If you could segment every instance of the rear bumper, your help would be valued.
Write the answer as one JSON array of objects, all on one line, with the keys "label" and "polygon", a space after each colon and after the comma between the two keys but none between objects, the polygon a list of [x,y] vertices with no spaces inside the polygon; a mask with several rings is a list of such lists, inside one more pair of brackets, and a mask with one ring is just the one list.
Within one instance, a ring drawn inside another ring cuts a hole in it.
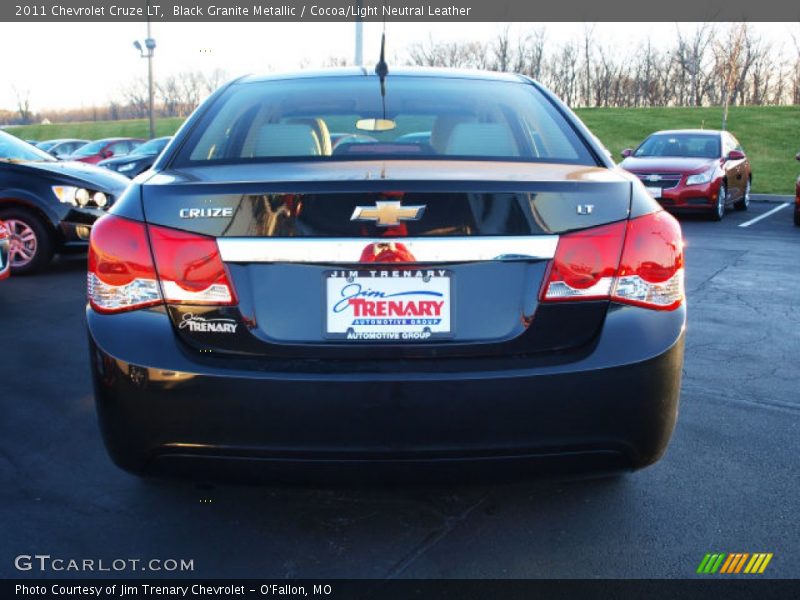
[{"label": "rear bumper", "polygon": [[254,467],[258,472],[311,472],[313,466],[339,473],[343,467],[441,468],[456,464],[515,465],[570,463],[612,469],[640,468],[656,461],[666,450],[677,416],[683,355],[684,307],[672,312],[658,312],[627,306],[611,306],[604,328],[591,350],[575,360],[552,363],[532,357],[486,362],[479,358],[391,363],[376,365],[344,361],[336,366],[266,361],[260,369],[240,370],[235,359],[201,361],[180,345],[162,309],[110,316],[87,312],[98,415],[107,447],[116,464],[134,472],[181,469],[204,473],[210,467],[229,474]]}]

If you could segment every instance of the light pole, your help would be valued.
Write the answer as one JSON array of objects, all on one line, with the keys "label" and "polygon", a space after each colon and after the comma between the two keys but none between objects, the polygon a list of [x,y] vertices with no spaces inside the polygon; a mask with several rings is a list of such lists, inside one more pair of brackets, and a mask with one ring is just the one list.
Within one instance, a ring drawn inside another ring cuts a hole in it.
[{"label": "light pole", "polygon": [[151,36],[151,25],[149,15],[149,2],[148,0],[147,36],[144,42],[144,49],[138,40],[134,42],[134,47],[139,50],[141,58],[147,58],[148,62],[148,95],[149,101],[148,105],[149,119],[149,139],[155,138],[154,107],[154,93],[153,70],[152,61],[156,44],[155,40]]},{"label": "light pole", "polygon": [[358,0],[357,5],[358,15],[356,19],[355,26],[355,66],[363,66],[363,21],[361,17],[361,10],[362,0]]}]

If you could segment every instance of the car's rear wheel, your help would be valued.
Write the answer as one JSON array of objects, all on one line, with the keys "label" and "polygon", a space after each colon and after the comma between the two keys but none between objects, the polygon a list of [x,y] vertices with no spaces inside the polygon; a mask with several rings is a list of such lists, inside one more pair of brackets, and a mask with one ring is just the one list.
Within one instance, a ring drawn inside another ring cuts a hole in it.
[{"label": "car's rear wheel", "polygon": [[734,205],[735,209],[742,211],[748,210],[750,204],[751,186],[751,181],[748,177],[748,179],[744,193],[744,196],[738,201]]},{"label": "car's rear wheel", "polygon": [[4,221],[10,234],[10,249],[9,256],[12,273],[16,275],[23,275],[35,273],[47,265],[52,258],[54,246],[52,236],[40,218],[30,211],[18,208],[11,208],[0,211],[0,220]]},{"label": "car's rear wheel", "polygon": [[724,216],[727,198],[727,189],[724,181],[720,186],[718,193],[717,201],[711,214],[712,220],[717,221],[721,221]]}]

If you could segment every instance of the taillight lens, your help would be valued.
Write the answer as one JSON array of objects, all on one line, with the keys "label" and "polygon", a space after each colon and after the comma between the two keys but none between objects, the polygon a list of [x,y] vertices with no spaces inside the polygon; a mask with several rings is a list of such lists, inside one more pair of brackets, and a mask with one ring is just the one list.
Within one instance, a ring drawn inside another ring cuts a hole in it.
[{"label": "taillight lens", "polygon": [[543,301],[555,302],[560,301],[598,299],[608,298],[613,288],[624,237],[625,224],[622,222],[565,235],[560,238],[547,283],[543,293]]},{"label": "taillight lens", "polygon": [[112,313],[141,308],[161,303],[186,303],[206,305],[236,305],[236,297],[221,258],[214,238],[144,224],[111,215],[107,215],[97,221],[92,229],[90,241],[88,287],[89,302],[97,312]]},{"label": "taillight lens", "polygon": [[98,219],[92,228],[90,240],[88,281],[88,298],[91,306],[99,312],[110,313],[140,308],[161,303],[161,294],[149,247],[145,224],[110,215]]},{"label": "taillight lens", "polygon": [[612,299],[616,301],[662,310],[671,310],[680,306],[684,299],[684,266],[683,243],[680,226],[676,219],[663,211],[628,221],[624,248],[616,284]]},{"label": "taillight lens", "polygon": [[2,221],[0,221],[0,239],[5,239],[9,237],[9,234],[7,229]]},{"label": "taillight lens", "polygon": [[169,303],[178,303],[228,305],[236,304],[236,298],[219,253],[215,238],[154,226],[149,229],[153,253],[165,300]]},{"label": "taillight lens", "polygon": [[660,310],[671,310],[680,306],[684,299],[683,243],[680,227],[676,219],[662,211],[627,221],[561,236],[548,278],[542,292],[542,302],[574,301],[604,299]]}]

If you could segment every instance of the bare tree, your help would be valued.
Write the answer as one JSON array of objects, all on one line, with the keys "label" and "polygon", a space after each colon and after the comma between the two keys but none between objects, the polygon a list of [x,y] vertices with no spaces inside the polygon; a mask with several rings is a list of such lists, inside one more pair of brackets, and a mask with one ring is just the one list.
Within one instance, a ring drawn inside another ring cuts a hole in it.
[{"label": "bare tree", "polygon": [[204,89],[207,94],[211,94],[217,89],[226,81],[230,79],[228,72],[220,68],[216,68],[212,71],[204,76]]},{"label": "bare tree", "polygon": [[690,105],[701,107],[708,83],[708,78],[706,66],[708,51],[712,44],[714,37],[714,29],[708,23],[704,23],[694,31],[692,36],[686,38],[678,28],[678,44],[675,55],[679,65],[681,77],[679,81],[683,91],[688,82],[690,96]]},{"label": "bare tree", "polygon": [[181,92],[177,77],[174,75],[170,75],[157,85],[157,90],[158,96],[161,102],[164,115],[171,117],[178,116],[180,110],[181,100]]},{"label": "bare tree", "polygon": [[591,59],[592,52],[594,25],[590,26],[584,25],[583,43],[584,57],[584,62],[583,101],[585,106],[590,106],[592,99],[592,80],[591,76],[592,58]]},{"label": "bare tree", "polygon": [[30,123],[32,119],[32,112],[30,108],[30,93],[29,89],[21,90],[14,86],[12,86],[16,98],[17,110],[21,123],[24,124]]},{"label": "bare tree", "polygon": [[413,44],[408,48],[408,63],[412,65],[436,67],[469,68],[475,68],[486,69],[491,67],[487,57],[487,46],[480,42],[437,42],[430,38],[426,41]]},{"label": "bare tree", "polygon": [[178,74],[178,80],[180,99],[179,112],[179,116],[185,116],[189,114],[196,108],[200,101],[201,95],[204,88],[204,78],[201,72],[197,71],[189,71]]},{"label": "bare tree", "polygon": [[492,51],[494,58],[493,70],[505,72],[509,70],[512,64],[511,48],[510,29],[507,24],[498,34],[491,45]]},{"label": "bare tree", "polygon": [[722,130],[726,129],[730,105],[735,104],[754,59],[754,42],[750,35],[747,23],[740,23],[731,27],[724,35],[717,39],[714,48],[715,63],[714,68],[719,81],[721,103],[723,107]]},{"label": "bare tree", "polygon": [[148,112],[149,102],[148,85],[145,78],[140,77],[132,80],[121,92],[124,102],[128,109],[130,116],[137,118],[144,118]]},{"label": "bare tree", "polygon": [[531,32],[518,38],[514,67],[514,71],[527,75],[537,80],[542,78],[544,69],[545,47],[546,34],[544,28],[537,28]]}]

